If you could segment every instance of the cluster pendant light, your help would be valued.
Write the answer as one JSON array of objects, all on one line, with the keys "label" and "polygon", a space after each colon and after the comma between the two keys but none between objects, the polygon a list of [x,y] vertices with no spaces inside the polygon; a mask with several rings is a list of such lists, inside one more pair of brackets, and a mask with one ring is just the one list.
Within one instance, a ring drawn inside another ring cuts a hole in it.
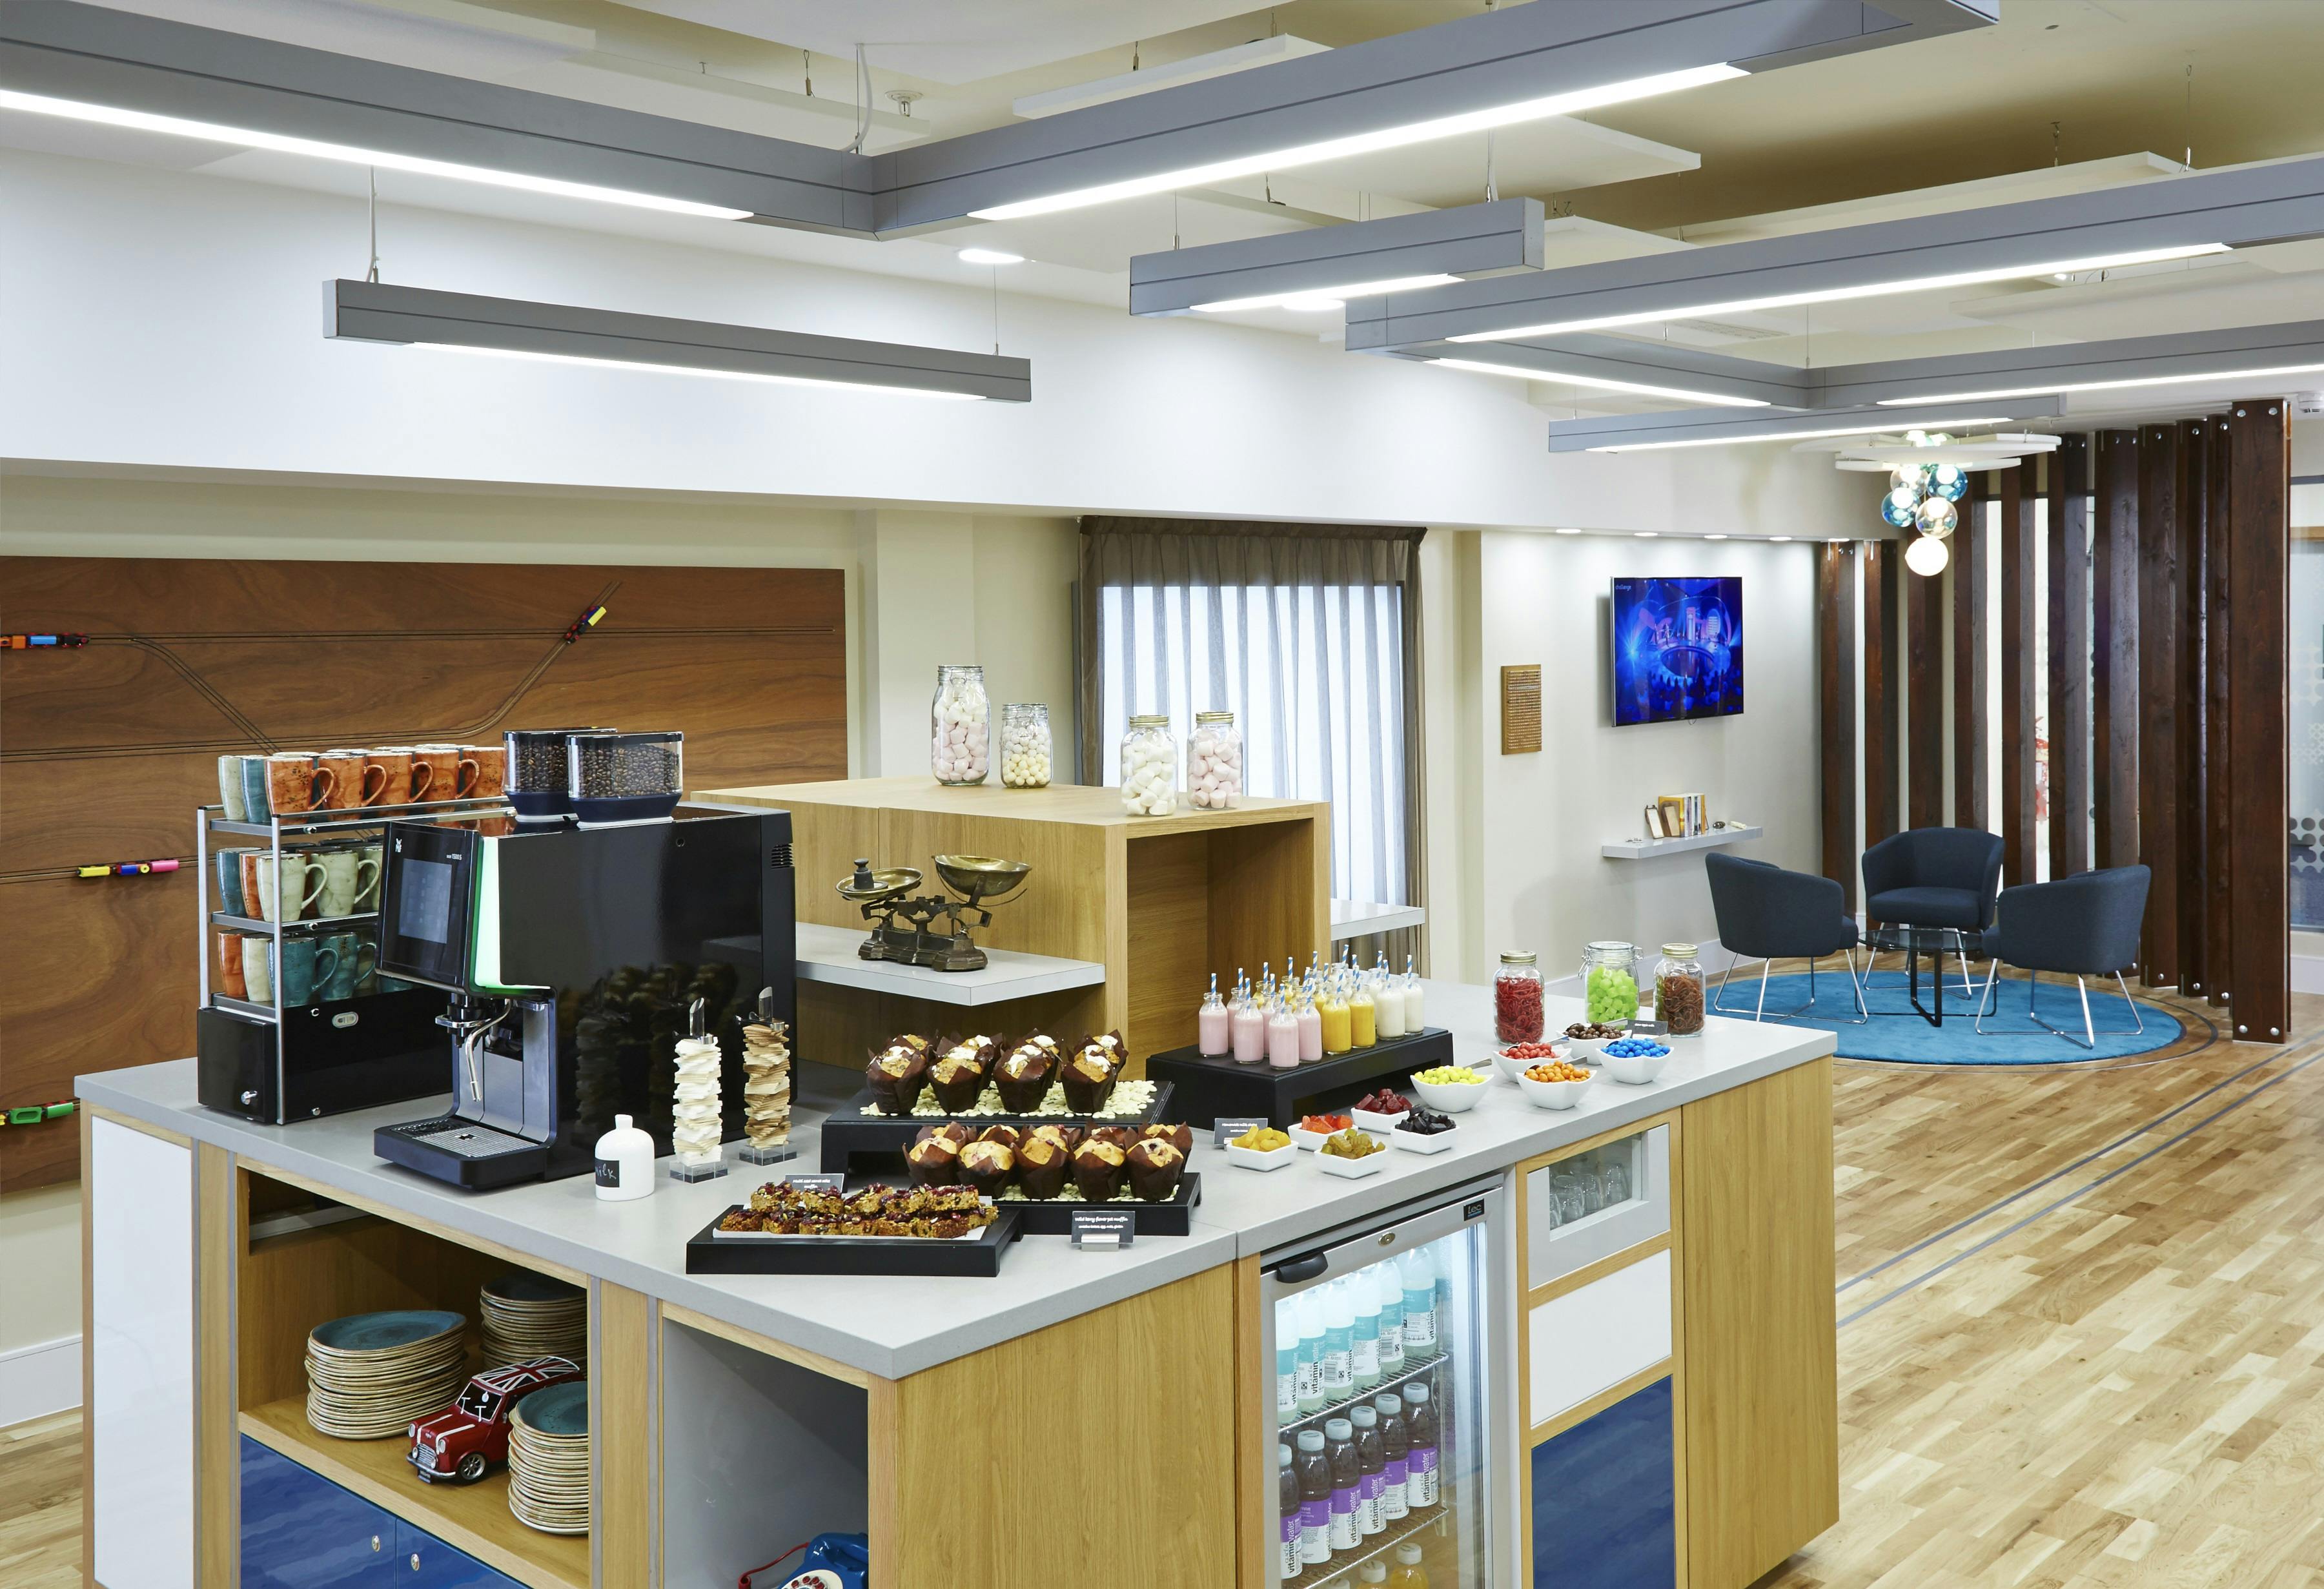
[{"label": "cluster pendant light", "polygon": [[[1915,531],[1904,552],[1905,566],[1915,575],[1931,577],[1941,572],[1950,561],[1946,541],[1958,526],[1958,501],[1965,494],[1968,483],[1965,472],[1953,463],[1900,466],[1891,473],[1891,489],[1882,499],[1880,515],[1890,527]],[[1942,430],[1933,433],[1916,429],[1906,432],[1904,439],[1914,447],[1941,448],[1954,439]]]}]

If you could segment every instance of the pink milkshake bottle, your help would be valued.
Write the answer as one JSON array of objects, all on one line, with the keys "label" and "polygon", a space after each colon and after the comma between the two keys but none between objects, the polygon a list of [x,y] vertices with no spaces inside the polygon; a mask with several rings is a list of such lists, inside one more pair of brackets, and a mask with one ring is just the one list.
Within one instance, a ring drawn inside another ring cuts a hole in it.
[{"label": "pink milkshake bottle", "polygon": [[1198,1010],[1198,1054],[1207,1058],[1226,1057],[1231,1051],[1231,1025],[1230,1013],[1217,989],[1217,977],[1214,972],[1211,975],[1208,992]]}]

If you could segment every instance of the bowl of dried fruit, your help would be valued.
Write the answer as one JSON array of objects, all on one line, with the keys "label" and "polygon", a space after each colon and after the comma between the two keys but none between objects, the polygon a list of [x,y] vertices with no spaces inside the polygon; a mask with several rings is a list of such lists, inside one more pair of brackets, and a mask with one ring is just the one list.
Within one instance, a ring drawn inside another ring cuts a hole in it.
[{"label": "bowl of dried fruit", "polygon": [[1227,1141],[1225,1150],[1229,1163],[1240,1168],[1262,1171],[1279,1169],[1296,1159],[1299,1150],[1286,1132],[1267,1125],[1259,1125]]},{"label": "bowl of dried fruit", "polygon": [[1576,1106],[1594,1078],[1589,1070],[1566,1061],[1554,1060],[1529,1067],[1518,1078],[1518,1085],[1530,1103],[1537,1107],[1552,1110],[1568,1110]]},{"label": "bowl of dried fruit", "polygon": [[1391,1089],[1382,1088],[1355,1102],[1351,1110],[1355,1126],[1374,1133],[1385,1133],[1393,1130],[1411,1109],[1411,1102]]},{"label": "bowl of dried fruit", "polygon": [[1385,1168],[1387,1147],[1381,1141],[1352,1127],[1333,1134],[1323,1143],[1317,1151],[1316,1163],[1325,1173],[1351,1178],[1372,1175]]}]

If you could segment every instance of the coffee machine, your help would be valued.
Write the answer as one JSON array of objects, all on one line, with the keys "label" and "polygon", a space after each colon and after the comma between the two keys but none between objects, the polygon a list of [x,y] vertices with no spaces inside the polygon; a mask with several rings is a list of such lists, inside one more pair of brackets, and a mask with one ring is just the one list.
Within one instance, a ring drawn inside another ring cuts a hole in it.
[{"label": "coffee machine", "polygon": [[601,827],[521,826],[503,818],[393,822],[385,828],[379,958],[382,972],[441,993],[439,1062],[448,1066],[454,1103],[446,1113],[375,1131],[378,1156],[456,1187],[479,1189],[591,1169],[595,1141],[624,1113],[670,1152],[675,1042],[698,1029],[724,1049],[721,1092],[725,1139],[742,1132],[742,1024],[755,1019],[795,1020],[796,897],[788,812],[688,803],[666,818]]}]

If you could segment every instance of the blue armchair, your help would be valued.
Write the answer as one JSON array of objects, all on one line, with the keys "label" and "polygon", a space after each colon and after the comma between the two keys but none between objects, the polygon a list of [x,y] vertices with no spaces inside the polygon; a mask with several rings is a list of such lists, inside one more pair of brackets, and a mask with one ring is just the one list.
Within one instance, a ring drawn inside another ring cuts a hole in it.
[{"label": "blue armchair", "polygon": [[1864,852],[1861,864],[1868,920],[1952,931],[1961,960],[1963,990],[1970,989],[1967,961],[1967,935],[1986,932],[1992,925],[2003,858],[2002,837],[1981,828],[1934,827],[1913,829],[1893,835]]},{"label": "blue armchair", "polygon": [[1724,1012],[1724,989],[1738,957],[1747,953],[1763,960],[1761,988],[1754,1019],[1763,1019],[1768,967],[1777,956],[1808,959],[1811,995],[1806,1004],[1778,1015],[1798,1015],[1815,1005],[1815,962],[1824,955],[1841,954],[1847,957],[1857,1012],[1854,1024],[1869,1019],[1856,975],[1852,951],[1859,940],[1856,923],[1845,911],[1843,889],[1835,880],[1783,870],[1769,864],[1713,853],[1706,856],[1706,869],[1719,938],[1730,953],[1730,964],[1722,976],[1712,1007]]},{"label": "blue armchair", "polygon": [[[2079,873],[2065,880],[2014,887],[1999,894],[1997,933],[1989,941],[1994,958],[1975,1029],[1997,1003],[1998,973],[2005,963],[2028,972],[2030,1018],[2045,1030],[2093,1049],[2097,1032],[2091,1017],[2085,976],[2112,975],[2134,1015],[2135,1027],[2106,1035],[2135,1035],[2143,1031],[2143,1021],[2120,974],[2136,959],[2151,873],[2144,864]],[[2042,1020],[2034,1011],[2040,972],[2074,975],[2080,996],[2086,1035],[2081,1040]]]}]

